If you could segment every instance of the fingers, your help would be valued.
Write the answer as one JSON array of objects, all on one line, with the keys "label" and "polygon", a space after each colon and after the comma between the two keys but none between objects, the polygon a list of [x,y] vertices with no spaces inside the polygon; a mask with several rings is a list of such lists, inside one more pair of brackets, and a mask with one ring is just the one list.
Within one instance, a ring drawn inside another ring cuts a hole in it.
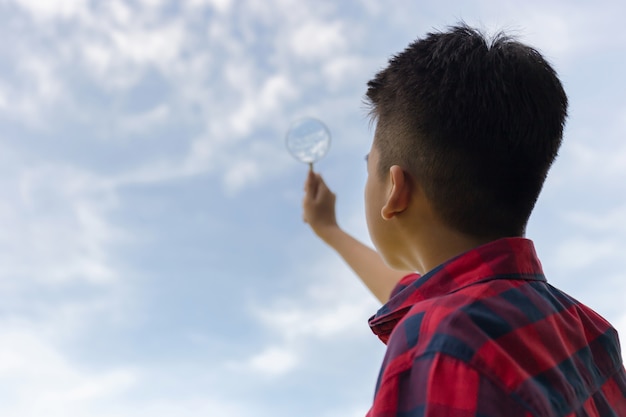
[{"label": "fingers", "polygon": [[308,174],[305,183],[304,190],[307,195],[315,196],[318,185],[318,178],[317,174],[312,171],[308,171]]},{"label": "fingers", "polygon": [[333,195],[332,191],[329,189],[321,175],[310,170],[304,183],[305,200],[309,199],[317,202],[318,201],[325,198],[330,195]]},{"label": "fingers", "polygon": [[317,177],[317,188],[315,196],[315,200],[317,201],[321,200],[324,196],[331,193],[330,189],[328,187],[323,179],[320,174],[315,174]]},{"label": "fingers", "polygon": [[317,185],[318,182],[316,174],[310,170],[305,181],[304,186],[304,196],[302,201],[302,205],[303,211],[302,216],[304,223],[309,223],[309,219],[311,210],[315,200],[318,186]]},{"label": "fingers", "polygon": [[328,190],[321,176],[313,171],[309,171],[304,186],[304,192],[305,192],[302,203],[303,209],[303,220],[308,223],[313,218],[315,218],[323,191]]},{"label": "fingers", "polygon": [[309,198],[315,201],[319,200],[326,192],[330,192],[326,184],[321,175],[310,170],[305,181],[305,198]]},{"label": "fingers", "polygon": [[327,228],[336,226],[335,209],[335,203],[336,199],[335,195],[328,187],[320,174],[313,172],[309,172],[304,187],[305,194],[302,201],[302,209],[303,207],[302,217],[303,221],[309,224],[313,230],[317,233]]}]

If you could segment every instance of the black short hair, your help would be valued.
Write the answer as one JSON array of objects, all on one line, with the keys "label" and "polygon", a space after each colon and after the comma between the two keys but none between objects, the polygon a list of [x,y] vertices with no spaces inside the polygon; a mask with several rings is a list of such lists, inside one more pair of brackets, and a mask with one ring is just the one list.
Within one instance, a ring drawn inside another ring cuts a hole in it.
[{"label": "black short hair", "polygon": [[368,82],[367,100],[371,106],[372,119],[377,121],[375,144],[380,155],[379,171],[382,176],[393,165],[399,165],[418,180],[443,222],[470,236],[487,237],[522,236],[549,169],[560,148],[567,111],[567,97],[554,70],[538,51],[502,33],[489,39],[476,29],[460,24],[442,32],[430,33],[412,43],[403,51],[389,60],[389,65]]}]

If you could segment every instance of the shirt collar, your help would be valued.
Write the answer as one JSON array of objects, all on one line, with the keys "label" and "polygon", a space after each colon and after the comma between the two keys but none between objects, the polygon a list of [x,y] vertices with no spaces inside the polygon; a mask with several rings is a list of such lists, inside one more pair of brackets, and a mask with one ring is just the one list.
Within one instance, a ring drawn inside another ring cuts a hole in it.
[{"label": "shirt collar", "polygon": [[546,281],[532,241],[524,238],[505,238],[493,241],[464,253],[440,265],[423,276],[419,277],[398,292],[368,320],[372,331],[386,344],[395,325],[402,319],[413,305],[422,301],[452,293],[468,286],[494,279],[536,280]]}]

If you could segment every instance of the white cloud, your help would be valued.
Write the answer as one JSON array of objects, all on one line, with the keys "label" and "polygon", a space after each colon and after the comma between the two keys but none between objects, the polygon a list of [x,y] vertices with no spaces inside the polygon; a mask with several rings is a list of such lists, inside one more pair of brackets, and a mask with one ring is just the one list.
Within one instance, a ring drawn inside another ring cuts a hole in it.
[{"label": "white cloud", "polygon": [[561,271],[568,271],[577,270],[601,263],[609,259],[620,259],[624,251],[623,243],[610,238],[600,240],[581,237],[572,237],[557,247],[555,263]]},{"label": "white cloud", "polygon": [[194,139],[191,144],[190,149],[184,161],[184,169],[190,172],[202,172],[210,167],[213,159],[216,157],[217,151],[216,141],[212,138],[204,136],[203,137]]},{"label": "white cloud", "polygon": [[586,176],[590,176],[596,181],[603,179],[608,179],[615,180],[626,175],[626,145],[615,149],[604,149],[593,143],[584,143],[576,141],[572,141],[568,146],[567,151],[573,160],[571,173],[579,177]]},{"label": "white cloud", "polygon": [[46,53],[34,54],[28,51],[22,51],[17,54],[15,65],[16,72],[19,76],[9,82],[0,82],[0,106],[4,111],[4,115],[14,119],[26,121],[31,128],[39,128],[45,125],[46,112],[67,102],[64,96],[65,88],[64,81],[59,77],[57,65]]},{"label": "white cloud", "polygon": [[115,279],[117,274],[108,253],[109,244],[124,239],[124,233],[110,224],[106,217],[107,211],[115,206],[114,196],[109,189],[103,188],[97,179],[87,173],[67,167],[47,165],[39,167],[13,168],[4,182],[3,198],[6,202],[0,211],[0,224],[4,232],[0,237],[1,259],[0,276],[6,280],[57,283],[73,280],[82,280],[93,283],[105,283]]},{"label": "white cloud", "polygon": [[271,376],[280,376],[294,370],[298,362],[298,358],[295,351],[281,347],[268,347],[263,351],[249,359],[246,365],[247,366],[254,371]]},{"label": "white cloud", "polygon": [[87,0],[61,0],[49,1],[27,0],[14,0],[15,4],[23,8],[32,14],[35,18],[42,19],[52,19],[56,18],[69,19],[75,17],[84,13],[87,7]]},{"label": "white cloud", "polygon": [[315,59],[324,58],[341,54],[346,48],[348,44],[344,34],[344,29],[342,23],[338,21],[331,22],[317,21],[308,21],[297,28],[291,39],[291,47],[296,56],[306,59]]},{"label": "white cloud", "polygon": [[171,392],[161,396],[147,397],[136,394],[154,383],[152,373],[134,366],[109,367],[103,370],[96,364],[86,365],[73,362],[68,354],[61,351],[41,330],[42,326],[33,327],[26,323],[0,321],[0,388],[4,394],[1,409],[3,417],[39,417],[43,415],[53,417],[81,416],[100,417],[132,417],[148,415],[158,417],[167,417],[178,415],[193,417],[220,415],[236,417],[248,417],[256,414],[250,410],[246,404],[239,404],[223,399],[214,398],[215,388],[210,393],[178,395]]},{"label": "white cloud", "polygon": [[133,16],[133,11],[131,7],[125,1],[121,0],[111,0],[103,4],[104,11],[108,12],[111,19],[114,24],[122,26],[127,26],[132,24]]},{"label": "white cloud", "polygon": [[340,301],[335,298],[338,290],[335,286],[331,287],[313,287],[308,288],[308,295],[310,299],[304,302],[300,300],[292,305],[283,300],[268,310],[258,310],[255,315],[264,325],[281,335],[285,340],[295,341],[302,337],[307,337],[323,339],[332,337],[347,336],[350,332],[362,327],[365,319],[375,311],[372,302],[366,298],[359,301],[353,300]]},{"label": "white cloud", "polygon": [[1,82],[0,83],[0,107],[3,111],[7,109],[8,102],[7,98],[6,87],[5,88]]},{"label": "white cloud", "polygon": [[261,89],[260,100],[260,108],[266,109],[268,111],[274,111],[286,105],[287,101],[297,97],[297,88],[284,74],[272,74],[264,83]]},{"label": "white cloud", "polygon": [[33,88],[35,95],[35,101],[48,103],[58,98],[62,90],[61,84],[54,70],[54,64],[50,62],[44,57],[32,55],[25,55],[18,64],[19,69],[25,77],[30,80],[29,84]]},{"label": "white cloud", "polygon": [[364,63],[360,57],[341,55],[325,63],[322,70],[324,75],[330,84],[332,89],[342,86],[345,82],[350,80],[350,78],[360,76]]},{"label": "white cloud", "polygon": [[150,8],[157,9],[163,6],[166,2],[166,0],[140,0],[140,3],[145,7]]},{"label": "white cloud", "polygon": [[523,41],[537,48],[558,68],[562,68],[592,51],[597,51],[601,48],[613,44],[623,44],[623,35],[612,30],[615,24],[619,24],[619,11],[615,8],[623,6],[613,2],[612,7],[596,8],[590,8],[588,4],[580,3],[576,4],[557,1],[548,3],[536,1],[529,1],[524,3],[498,3],[496,8],[491,2],[481,2],[481,10],[477,13],[467,13],[478,17],[475,19],[468,19],[471,25],[478,19],[478,26],[486,23],[490,32],[503,29],[508,33],[516,35]]},{"label": "white cloud", "polygon": [[[181,59],[181,54],[190,41],[188,32],[180,18],[163,25],[155,25],[139,10],[130,10],[127,6],[121,5],[117,7],[110,7],[97,16],[91,16],[92,25],[87,25],[80,31],[84,34],[72,42],[73,53],[83,61],[96,82],[107,89],[125,90],[133,86],[148,69],[155,68],[169,80],[171,73],[181,66],[180,60],[187,63],[187,59]],[[175,77],[172,81],[190,82],[182,78],[178,81]]]},{"label": "white cloud", "polygon": [[[235,151],[235,146],[255,139],[249,137],[252,132],[285,123],[290,111],[298,115],[302,110],[292,106],[318,69],[308,67],[305,72],[299,70],[293,60],[294,54],[321,61],[322,71],[336,87],[351,76],[359,63],[354,59],[335,57],[348,46],[341,22],[324,20],[328,8],[308,7],[303,11],[301,3],[279,2],[270,7],[254,2],[247,2],[239,19],[246,21],[284,19],[286,24],[272,28],[269,35],[278,37],[266,57],[268,65],[249,53],[251,47],[256,47],[257,35],[238,37],[239,31],[226,21],[213,20],[204,33],[184,20],[196,18],[183,15],[160,20],[144,8],[159,8],[159,2],[141,2],[132,6],[122,1],[111,1],[90,9],[82,3],[71,3],[76,19],[72,37],[56,46],[54,51],[43,54],[36,48],[22,48],[26,62],[37,63],[29,66],[38,78],[37,92],[15,102],[12,107],[20,110],[23,119],[35,124],[53,120],[55,112],[61,110],[84,123],[108,130],[96,132],[105,137],[110,136],[110,126],[104,126],[100,119],[91,121],[95,111],[116,120],[116,134],[146,133],[177,115],[186,114],[191,124],[202,118],[206,126],[200,140],[179,139],[191,142],[188,155],[180,161],[170,155],[116,175],[121,180],[160,181],[167,178],[178,178],[205,172],[214,172],[221,176],[226,189],[238,191],[246,186],[275,175],[276,169],[269,164],[252,162],[247,154]],[[86,76],[93,80],[96,93],[111,93],[120,97],[137,84],[148,71],[156,68],[168,93],[144,113],[125,115],[109,114],[113,108],[87,108],[78,99],[80,92],[72,90],[72,81],[63,75],[67,68],[75,69],[77,63],[84,66]],[[225,13],[232,7],[229,1],[195,2],[193,7],[215,7]],[[17,91],[4,90],[0,97],[8,97],[0,102],[20,97]],[[220,164],[201,166],[209,154],[221,158],[211,160]],[[58,18],[61,12],[45,8],[41,13]],[[39,35],[34,31],[32,37],[24,39],[26,43],[36,43]],[[219,38],[211,38],[211,30],[222,27]],[[56,108],[43,107],[45,95]],[[272,63],[275,59],[287,65],[276,67]],[[261,17],[252,11],[264,10]],[[222,54],[219,61],[213,58],[218,53]],[[279,143],[282,132],[276,137]]]},{"label": "white cloud", "polygon": [[366,415],[371,405],[366,403],[362,404],[352,405],[348,407],[333,410],[326,412],[319,417],[362,417]]},{"label": "white cloud", "polygon": [[310,346],[323,345],[343,339],[348,340],[354,337],[368,332],[366,319],[380,307],[357,283],[359,279],[329,250],[326,256],[311,263],[308,268],[304,268],[311,284],[300,294],[296,297],[292,294],[288,297],[275,297],[272,303],[261,306],[254,304],[250,306],[253,317],[262,324],[272,336],[273,343],[265,348],[260,354],[255,354],[243,362],[254,371],[270,375],[281,375],[296,371],[311,353]]},{"label": "white cloud", "polygon": [[120,116],[119,126],[123,132],[134,133],[143,133],[148,132],[166,123],[171,115],[171,110],[169,105],[161,103],[143,112],[129,115]]},{"label": "white cloud", "polygon": [[259,170],[257,163],[253,160],[239,160],[229,167],[228,168],[224,178],[224,183],[226,192],[231,195],[235,194],[248,183],[254,181],[258,178]]},{"label": "white cloud", "polygon": [[626,204],[609,208],[603,213],[593,212],[569,212],[564,215],[565,220],[575,225],[577,228],[596,233],[610,233],[613,235],[626,232]]},{"label": "white cloud", "polygon": [[81,48],[78,51],[79,56],[83,59],[88,71],[89,76],[94,78],[105,90],[125,90],[136,84],[142,74],[142,68],[129,65],[122,57],[118,55],[118,51],[110,45],[108,41],[97,39],[92,40],[87,39],[82,42]]},{"label": "white cloud", "polygon": [[228,71],[231,84],[241,92],[240,103],[229,119],[230,125],[235,134],[239,136],[249,135],[255,128],[265,124],[269,121],[280,117],[281,110],[297,97],[299,89],[283,74],[274,74],[267,77],[257,89],[253,84],[252,68],[248,66],[238,70]]},{"label": "white cloud", "polygon": [[[255,129],[265,124],[272,115],[272,111],[276,110],[275,106],[271,105],[280,99],[271,91],[262,89],[256,93],[251,91],[248,97],[241,100],[241,106],[232,116],[230,122],[231,129],[240,137],[251,134]],[[265,103],[269,107],[262,107]]]},{"label": "white cloud", "polygon": [[145,27],[126,27],[121,30],[117,30],[110,33],[112,45],[117,53],[117,57],[139,65],[154,64],[160,67],[165,68],[178,57],[185,39],[185,31],[181,21],[164,26],[160,26],[155,29],[149,29]]},{"label": "white cloud", "polygon": [[552,61],[555,56],[565,57],[572,52],[582,39],[578,36],[580,26],[575,25],[571,18],[567,18],[563,15],[562,10],[547,11],[543,8],[540,13],[529,10],[530,14],[527,25],[533,29],[528,29],[528,34],[524,29],[522,33],[525,39],[527,34],[529,43],[538,48],[544,53],[550,56],[549,60]]},{"label": "white cloud", "polygon": [[209,6],[210,7],[222,14],[227,13],[232,8],[233,0],[189,0],[184,3],[184,6],[192,10]]},{"label": "white cloud", "polygon": [[[140,416],[163,417],[181,416],[188,417],[209,417],[217,416],[240,417],[265,417],[261,414],[257,414],[258,410],[251,410],[250,406],[241,401],[238,403],[225,401],[206,393],[204,396],[181,400],[173,399],[153,399],[137,404],[108,404],[101,406],[99,410],[95,410],[89,417],[135,417]],[[67,417],[65,415],[58,417]]]},{"label": "white cloud", "polygon": [[98,372],[88,372],[81,369],[51,345],[50,341],[43,338],[36,332],[20,323],[16,325],[0,321],[0,387],[7,394],[2,407],[3,415],[24,417],[41,415],[60,416],[69,410],[77,411],[90,409],[89,404],[97,400],[108,399],[116,396],[130,388],[135,384],[137,377],[133,370],[121,368]]}]

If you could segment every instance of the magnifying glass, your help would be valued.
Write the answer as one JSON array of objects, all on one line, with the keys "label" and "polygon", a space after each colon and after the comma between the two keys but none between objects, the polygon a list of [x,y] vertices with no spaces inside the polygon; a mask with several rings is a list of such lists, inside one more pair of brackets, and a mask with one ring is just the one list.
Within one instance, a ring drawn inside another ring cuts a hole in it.
[{"label": "magnifying glass", "polygon": [[329,150],[331,139],[330,131],[323,122],[314,118],[307,117],[299,119],[292,123],[288,130],[286,137],[286,145],[288,150],[294,158],[309,165],[309,169],[313,171],[313,164],[321,159]]}]

